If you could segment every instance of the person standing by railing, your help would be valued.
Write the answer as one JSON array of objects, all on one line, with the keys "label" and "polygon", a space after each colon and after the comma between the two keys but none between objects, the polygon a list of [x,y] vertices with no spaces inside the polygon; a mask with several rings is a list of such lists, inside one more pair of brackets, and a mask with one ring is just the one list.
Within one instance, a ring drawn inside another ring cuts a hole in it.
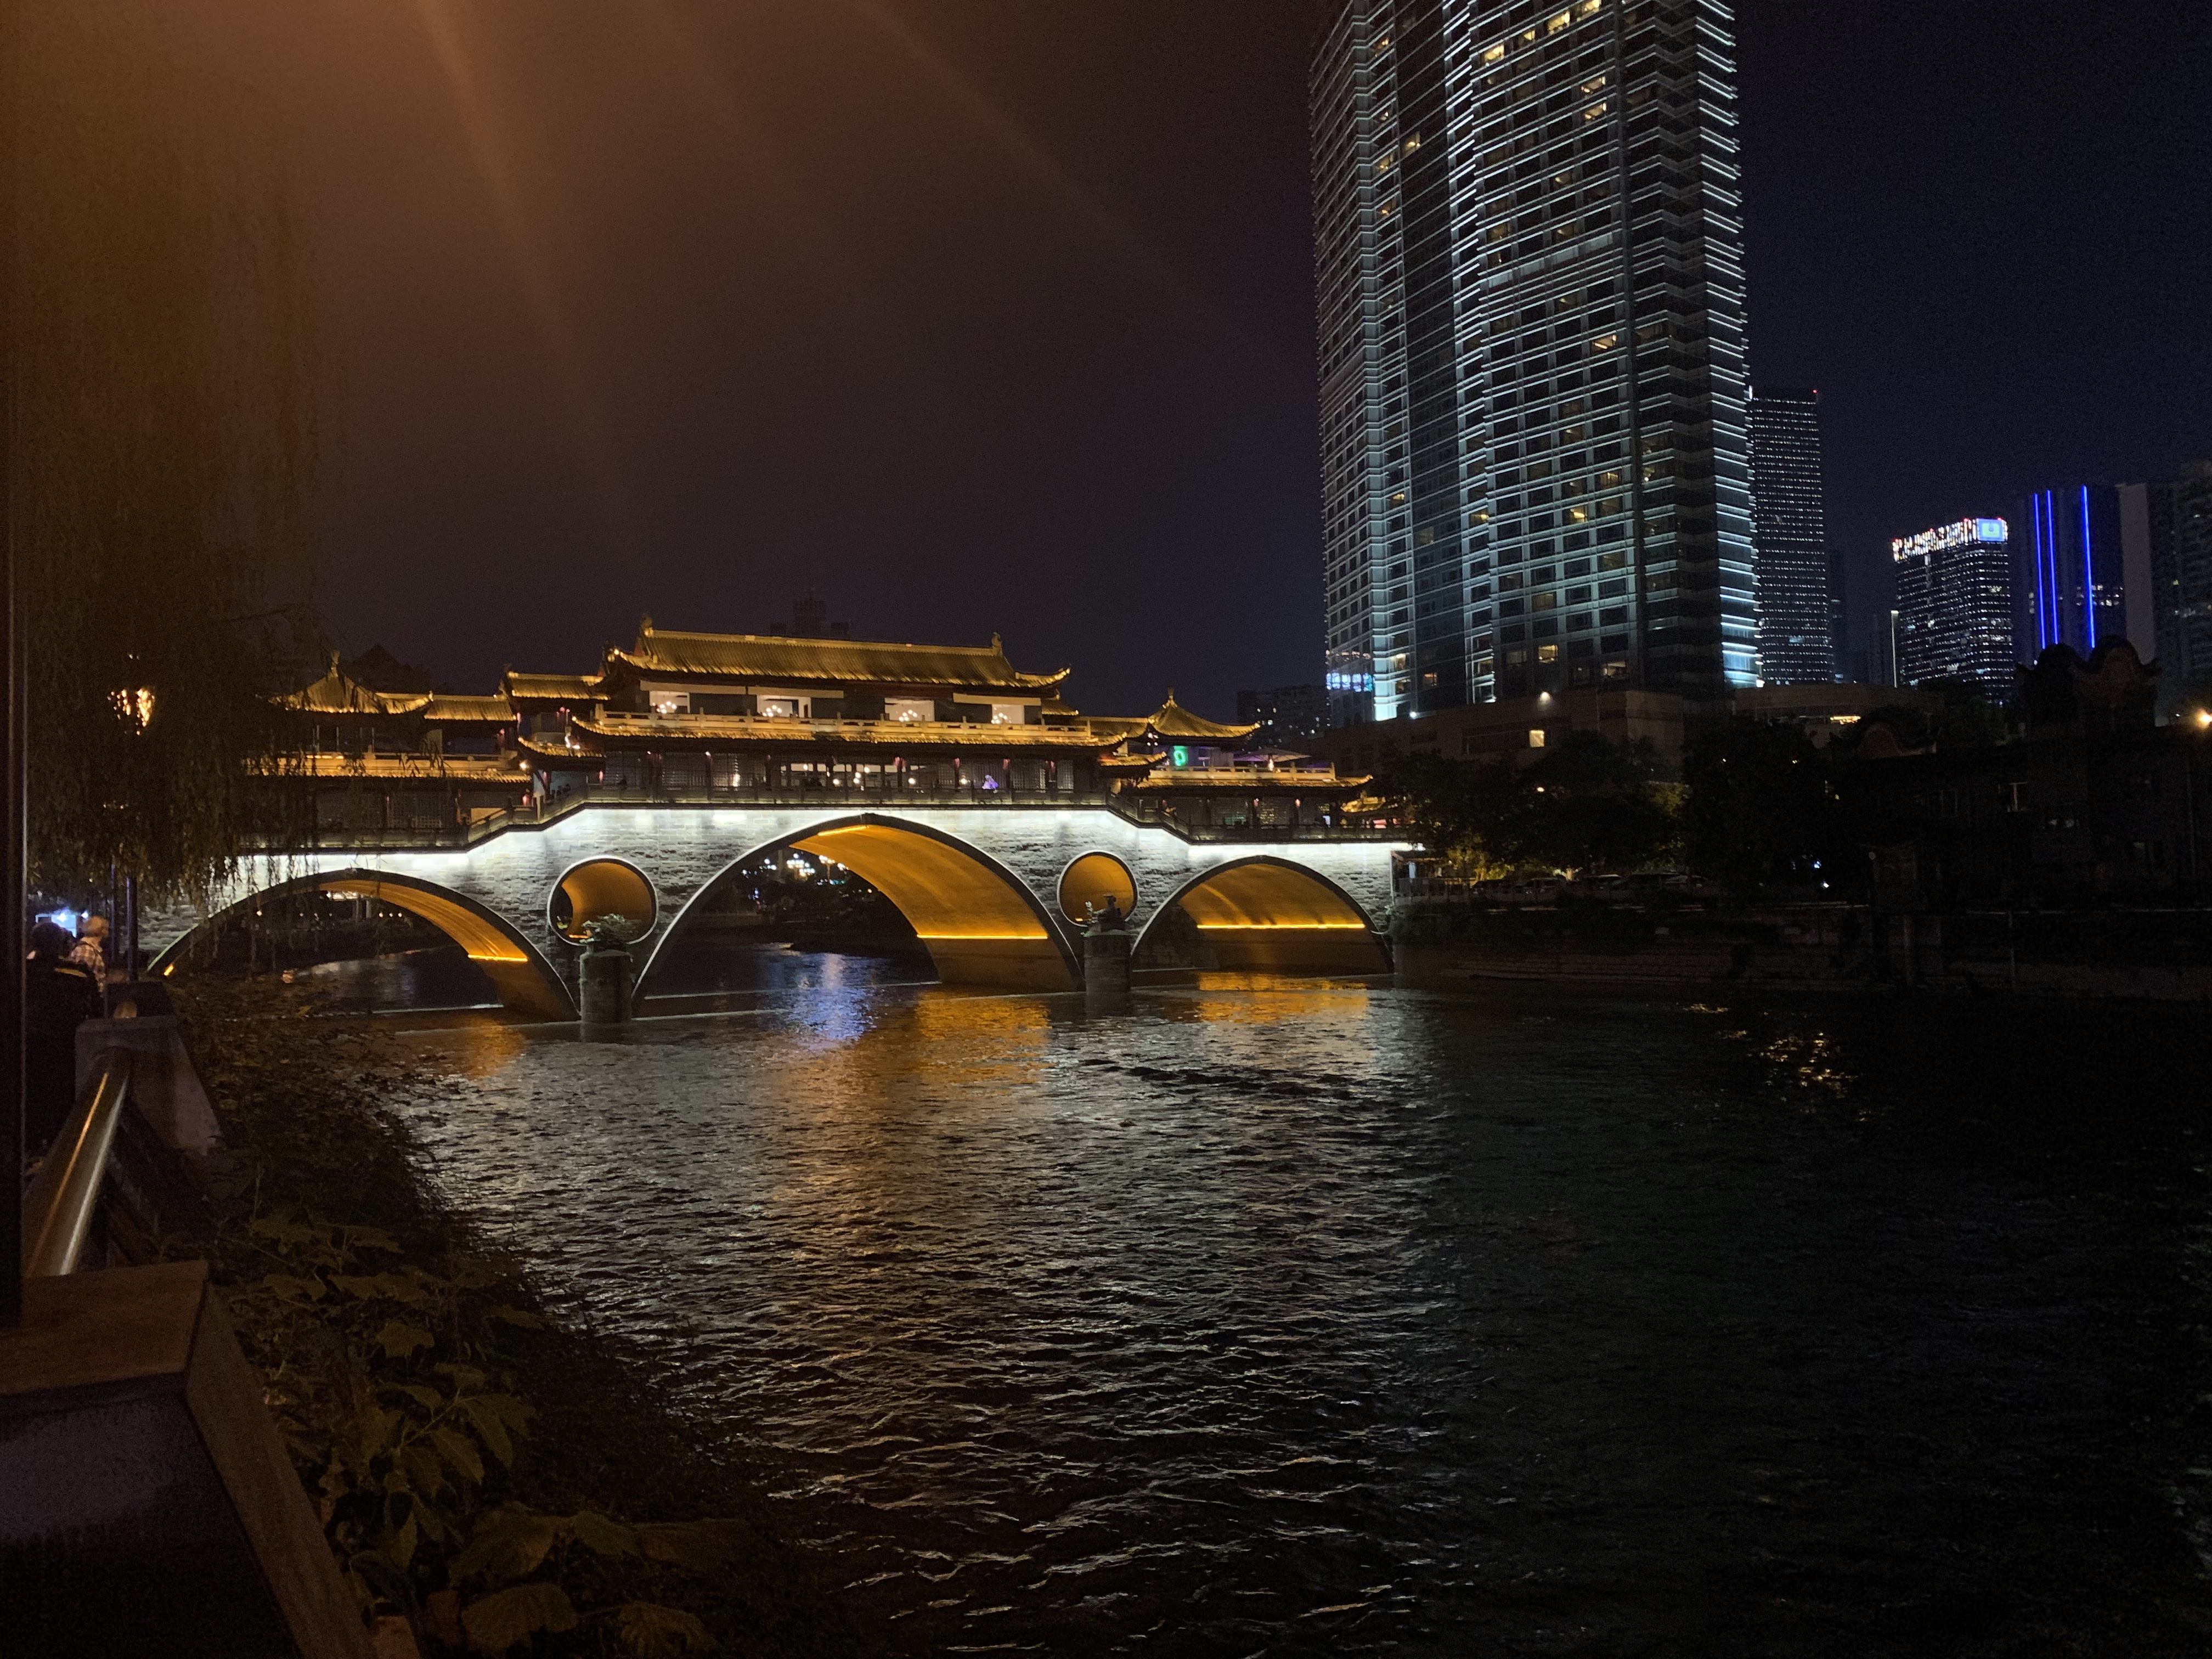
[{"label": "person standing by railing", "polygon": [[102,1012],[100,983],[71,956],[76,942],[64,929],[43,920],[31,928],[25,990],[25,1106],[27,1155],[42,1155],[69,1115],[75,1099],[76,1034],[78,1025]]},{"label": "person standing by railing", "polygon": [[110,926],[106,917],[90,914],[83,919],[77,939],[69,954],[70,959],[89,973],[96,984],[105,984],[107,977],[106,940]]}]

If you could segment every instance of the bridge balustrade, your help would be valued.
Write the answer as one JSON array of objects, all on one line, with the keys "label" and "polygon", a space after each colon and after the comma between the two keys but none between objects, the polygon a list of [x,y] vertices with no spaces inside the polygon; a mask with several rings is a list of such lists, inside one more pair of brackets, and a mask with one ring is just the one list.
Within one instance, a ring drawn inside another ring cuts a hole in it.
[{"label": "bridge balustrade", "polygon": [[465,848],[509,828],[553,823],[586,805],[606,805],[650,807],[825,807],[847,805],[872,808],[1048,811],[1105,809],[1133,823],[1164,828],[1192,843],[1260,844],[1302,842],[1390,841],[1401,832],[1325,823],[1195,824],[1155,803],[1104,792],[1066,793],[972,787],[951,790],[815,787],[774,790],[746,787],[672,787],[586,781],[525,805],[483,814],[467,823],[428,827],[349,828],[338,825],[319,826],[313,845],[354,848],[425,849]]}]

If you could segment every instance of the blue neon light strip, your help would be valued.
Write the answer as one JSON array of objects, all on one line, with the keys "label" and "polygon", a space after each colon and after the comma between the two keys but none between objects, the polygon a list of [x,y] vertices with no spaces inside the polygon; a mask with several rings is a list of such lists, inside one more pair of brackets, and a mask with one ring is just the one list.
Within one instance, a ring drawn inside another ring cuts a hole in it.
[{"label": "blue neon light strip", "polygon": [[2045,548],[2042,499],[2039,494],[2031,498],[2034,562],[2034,582],[2037,617],[2037,632],[2039,650],[2048,646],[2048,609],[2045,569]]},{"label": "blue neon light strip", "polygon": [[2082,486],[2080,493],[2081,526],[2081,556],[2084,589],[2083,604],[2087,643],[2089,650],[2094,651],[2096,645],[2096,598],[2094,586],[2088,487]]},{"label": "blue neon light strip", "polygon": [[2045,491],[2042,498],[2047,538],[2050,606],[2049,643],[2054,645],[2063,642],[2063,601],[2060,566],[2060,555],[2056,526],[2055,492]]},{"label": "blue neon light strip", "polygon": [[2039,651],[2053,643],[2053,617],[2052,589],[2056,569],[2056,556],[2049,526],[2049,491],[2033,495],[2030,501],[2033,526],[2037,635]]},{"label": "blue neon light strip", "polygon": [[2058,548],[2057,540],[2054,492],[2045,491],[2039,498],[2046,538],[2045,544],[2048,557],[2049,573],[2047,587],[2048,644],[2057,644],[2063,641],[2063,620],[2060,607]]},{"label": "blue neon light strip", "polygon": [[2040,495],[2032,495],[2030,499],[2032,555],[2033,568],[2033,594],[2038,647],[2039,652],[2047,644],[2045,619],[2046,607],[2044,602],[2044,557],[2043,525]]}]

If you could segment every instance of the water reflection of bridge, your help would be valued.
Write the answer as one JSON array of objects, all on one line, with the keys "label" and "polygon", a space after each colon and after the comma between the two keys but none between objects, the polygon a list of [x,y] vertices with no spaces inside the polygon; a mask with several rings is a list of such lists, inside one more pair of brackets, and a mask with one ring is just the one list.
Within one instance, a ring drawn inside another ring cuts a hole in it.
[{"label": "water reflection of bridge", "polygon": [[922,805],[872,798],[733,800],[726,791],[697,805],[587,798],[539,819],[520,814],[486,831],[429,846],[394,847],[388,834],[327,832],[313,852],[248,859],[211,912],[149,918],[148,938],[173,961],[201,928],[288,893],[372,897],[409,911],[446,932],[489,977],[507,1007],[538,1018],[573,1018],[575,937],[588,917],[622,914],[640,929],[640,995],[652,998],[672,944],[720,878],[785,847],[839,863],[876,887],[906,916],[946,981],[1057,991],[1082,985],[1079,918],[1110,892],[1133,918],[1138,964],[1341,973],[1378,972],[1388,963],[1379,926],[1388,911],[1395,844],[1370,831],[1308,829],[1207,833],[1131,811],[1128,802]]}]

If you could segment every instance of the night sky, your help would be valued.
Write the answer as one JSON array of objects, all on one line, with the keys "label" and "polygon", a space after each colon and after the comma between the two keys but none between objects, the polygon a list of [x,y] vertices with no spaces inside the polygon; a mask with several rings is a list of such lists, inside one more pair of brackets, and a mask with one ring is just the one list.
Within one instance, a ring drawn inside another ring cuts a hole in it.
[{"label": "night sky", "polygon": [[[284,108],[318,252],[330,392],[321,603],[349,651],[379,642],[462,690],[488,690],[501,666],[583,671],[648,611],[664,627],[759,631],[811,587],[861,636],[979,643],[998,630],[1020,667],[1077,666],[1071,699],[1094,713],[1148,709],[1170,684],[1194,707],[1225,716],[1238,690],[1318,676],[1320,593],[1304,82],[1310,10],[1304,0],[477,0],[268,5],[224,35]],[[2212,7],[2123,0],[2081,5],[1764,0],[1741,15],[1754,378],[1824,392],[1832,532],[1870,581],[1893,535],[1967,514],[2005,513],[2031,483],[2159,476],[2212,445]]]}]

